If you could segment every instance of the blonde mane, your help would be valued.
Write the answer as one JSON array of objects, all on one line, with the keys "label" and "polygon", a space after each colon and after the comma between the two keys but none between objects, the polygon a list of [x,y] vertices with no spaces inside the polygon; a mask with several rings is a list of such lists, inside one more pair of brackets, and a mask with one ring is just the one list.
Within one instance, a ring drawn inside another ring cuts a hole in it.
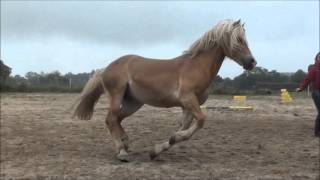
[{"label": "blonde mane", "polygon": [[246,42],[245,35],[245,31],[239,20],[238,21],[229,20],[225,20],[221,21],[211,29],[205,33],[202,37],[197,40],[191,45],[189,49],[184,52],[186,54],[192,54],[190,55],[195,56],[197,55],[202,51],[210,49],[218,45],[223,48],[225,52],[230,54],[231,53],[233,48],[234,49],[239,48],[241,45],[239,41],[241,37],[245,44]]}]

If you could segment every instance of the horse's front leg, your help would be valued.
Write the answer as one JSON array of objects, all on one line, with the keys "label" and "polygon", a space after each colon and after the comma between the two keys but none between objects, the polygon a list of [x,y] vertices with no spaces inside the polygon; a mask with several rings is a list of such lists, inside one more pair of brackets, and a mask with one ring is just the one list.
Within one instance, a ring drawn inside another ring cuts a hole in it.
[{"label": "horse's front leg", "polygon": [[167,142],[160,144],[155,145],[154,150],[150,152],[150,158],[153,159],[157,156],[162,152],[167,150],[175,144],[189,139],[198,129],[202,128],[205,120],[205,117],[201,110],[198,99],[197,98],[194,94],[187,94],[189,95],[182,96],[181,101],[184,109],[192,114],[193,118],[194,116],[196,120],[191,126],[184,130],[180,130],[175,133]]},{"label": "horse's front leg", "polygon": [[185,130],[189,128],[192,122],[193,118],[193,116],[191,112],[190,111],[183,108],[182,107],[183,111],[183,116],[181,120],[180,127],[179,131]]}]

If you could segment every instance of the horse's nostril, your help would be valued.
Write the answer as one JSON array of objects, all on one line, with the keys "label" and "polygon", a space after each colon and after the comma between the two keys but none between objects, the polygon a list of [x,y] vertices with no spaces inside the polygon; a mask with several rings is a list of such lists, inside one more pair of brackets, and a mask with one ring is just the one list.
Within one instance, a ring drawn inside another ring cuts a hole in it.
[{"label": "horse's nostril", "polygon": [[245,69],[250,70],[255,67],[257,63],[256,62],[254,58],[252,57],[248,57],[245,62],[244,67]]},{"label": "horse's nostril", "polygon": [[250,58],[249,62],[248,60],[249,64],[252,64],[254,67],[257,63],[256,60],[254,58]]}]

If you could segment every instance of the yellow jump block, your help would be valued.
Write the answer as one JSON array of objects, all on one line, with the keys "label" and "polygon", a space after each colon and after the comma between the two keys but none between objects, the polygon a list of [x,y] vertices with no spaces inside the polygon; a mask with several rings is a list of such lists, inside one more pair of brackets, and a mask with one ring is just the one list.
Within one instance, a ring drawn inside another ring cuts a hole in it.
[{"label": "yellow jump block", "polygon": [[253,108],[253,106],[247,105],[246,102],[247,97],[245,96],[233,96],[233,105],[229,106],[229,109],[234,110],[252,110]]},{"label": "yellow jump block", "polygon": [[292,98],[287,90],[288,89],[281,89],[281,102],[284,103],[291,103],[293,101]]},{"label": "yellow jump block", "polygon": [[233,100],[238,102],[242,102],[246,101],[246,96],[233,96]]}]

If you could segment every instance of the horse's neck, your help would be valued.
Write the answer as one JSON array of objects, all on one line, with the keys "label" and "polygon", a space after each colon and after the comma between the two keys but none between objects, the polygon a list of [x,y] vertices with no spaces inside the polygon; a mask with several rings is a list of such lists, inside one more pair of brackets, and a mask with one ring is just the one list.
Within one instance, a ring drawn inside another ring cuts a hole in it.
[{"label": "horse's neck", "polygon": [[201,71],[206,73],[208,77],[211,81],[216,76],[222,64],[225,57],[224,53],[223,52],[220,48],[214,48],[203,52],[198,55],[193,59],[196,66],[197,65],[200,69],[201,67]]}]

